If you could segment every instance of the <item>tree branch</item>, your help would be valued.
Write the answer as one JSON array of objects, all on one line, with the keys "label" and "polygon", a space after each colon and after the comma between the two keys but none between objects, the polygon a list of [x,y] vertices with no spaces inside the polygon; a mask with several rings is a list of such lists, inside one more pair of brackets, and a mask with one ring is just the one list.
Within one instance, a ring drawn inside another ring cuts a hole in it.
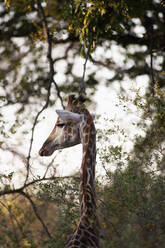
[{"label": "tree branch", "polygon": [[[20,226],[20,225],[16,217],[11,210],[11,209],[10,207],[5,205],[1,200],[0,203],[8,212],[10,217],[10,218],[12,226],[13,232],[18,246],[19,248],[20,244],[17,232],[18,230],[19,228],[19,230],[21,234],[21,236],[23,232],[21,227]],[[16,227],[14,221],[15,221],[17,225]]]},{"label": "tree branch", "polygon": [[37,179],[36,179],[28,183],[23,185],[22,187],[15,189],[5,189],[1,191],[0,192],[0,196],[8,195],[11,194],[15,194],[20,193],[25,189],[32,185],[42,181],[47,181],[51,180],[58,179],[72,178],[72,176],[58,177],[56,177],[52,176],[54,177],[50,177],[46,178],[45,177]]},{"label": "tree branch", "polygon": [[23,195],[27,200],[28,198],[29,203],[30,202],[34,212],[37,218],[40,222],[42,224],[43,228],[45,231],[48,237],[51,239],[52,237],[47,227],[39,214],[37,208],[35,204],[28,193],[26,193],[23,191],[21,191],[20,194]]},{"label": "tree branch", "polygon": [[89,44],[89,45],[86,56],[83,68],[83,73],[82,78],[80,82],[80,86],[79,93],[80,95],[85,96],[86,94],[86,84],[85,80],[86,66],[90,53],[91,44]]},{"label": "tree branch", "polygon": [[150,45],[149,43],[150,57],[150,69],[151,85],[151,90],[153,97],[154,95],[154,84],[155,82],[153,68],[153,24],[151,23],[149,35]]},{"label": "tree branch", "polygon": [[47,57],[49,62],[50,73],[49,77],[50,85],[53,81],[53,83],[56,89],[58,98],[60,99],[61,103],[61,104],[63,107],[64,108],[63,100],[60,93],[60,90],[57,84],[54,79],[55,72],[54,69],[54,64],[52,56],[52,35],[51,35],[49,30],[47,21],[44,10],[41,4],[41,1],[39,0],[37,0],[37,4],[39,12],[42,18],[42,21],[46,36],[46,38],[48,45]]},{"label": "tree branch", "polygon": [[40,15],[41,14],[43,26],[46,34],[46,37],[48,45],[47,58],[48,58],[50,71],[49,76],[49,82],[47,92],[47,98],[45,104],[42,109],[38,112],[35,118],[32,129],[32,133],[31,137],[29,150],[27,158],[27,162],[26,166],[27,170],[27,176],[26,174],[25,185],[27,181],[29,176],[30,161],[32,148],[34,136],[34,133],[37,122],[40,115],[43,111],[45,109],[46,109],[49,103],[50,96],[51,92],[51,87],[52,83],[54,84],[57,92],[57,94],[61,102],[61,104],[63,107],[64,108],[62,97],[61,97],[59,88],[57,84],[54,79],[54,75],[55,73],[54,68],[54,64],[52,56],[52,37],[49,30],[47,21],[44,10],[41,4],[41,0],[37,0],[37,4]]},{"label": "tree branch", "polygon": [[45,109],[46,109],[49,103],[50,93],[51,88],[51,84],[50,82],[47,94],[47,97],[46,102],[42,109],[38,112],[36,116],[33,124],[31,137],[29,150],[27,158],[26,169],[27,167],[27,173],[25,181],[24,185],[25,183],[25,186],[28,179],[29,176],[30,162],[32,148],[34,137],[34,133],[37,122],[40,115],[44,110]]}]

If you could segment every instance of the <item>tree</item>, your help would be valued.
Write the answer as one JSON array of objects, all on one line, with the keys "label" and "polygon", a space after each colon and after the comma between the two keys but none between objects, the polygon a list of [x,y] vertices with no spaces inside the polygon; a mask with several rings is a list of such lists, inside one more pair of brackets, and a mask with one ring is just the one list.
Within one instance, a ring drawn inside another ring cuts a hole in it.
[{"label": "tree", "polygon": [[[2,96],[6,98],[6,103],[14,103],[18,102],[23,103],[29,102],[29,96],[34,96],[34,99],[44,97],[49,87],[49,76],[57,73],[55,64],[62,60],[65,61],[65,78],[62,84],[54,82],[58,97],[60,92],[77,92],[81,79],[80,75],[76,75],[74,71],[74,61],[80,53],[84,56],[85,48],[89,49],[90,59],[96,64],[107,68],[114,71],[114,76],[107,79],[107,84],[112,83],[115,79],[120,81],[127,76],[132,79],[140,75],[150,75],[152,88],[155,81],[162,87],[164,86],[164,60],[163,56],[164,50],[164,11],[163,3],[154,0],[146,1],[63,1],[59,3],[58,1],[42,1],[41,10],[35,1],[25,1],[21,2],[17,1],[6,1],[7,7],[1,2],[1,15],[2,21],[0,34],[1,38],[2,56],[2,60],[7,60],[5,68],[1,68],[1,75],[4,91]],[[123,48],[122,52],[125,56],[119,65],[112,56],[100,59],[96,59],[93,52],[100,47],[104,48],[106,52],[111,50],[114,44]],[[47,54],[52,65],[54,64],[53,71],[49,73],[50,69],[44,64],[40,62],[45,51],[41,41],[48,38],[49,49],[49,53],[52,53],[52,48],[64,46],[64,51],[62,56]],[[96,71],[89,75],[86,81],[88,87],[93,87],[97,84],[97,80],[95,76]],[[22,64],[24,65],[24,71],[20,77],[19,69]],[[21,47],[17,44],[19,39],[22,39]],[[72,57],[73,63],[67,60]],[[24,62],[26,57],[30,62]],[[26,47],[26,52],[21,51]],[[3,76],[7,73],[8,77]],[[12,85],[12,94],[10,94]],[[44,18],[41,14],[44,13]],[[153,67],[153,60],[155,65]]]},{"label": "tree", "polygon": [[[114,74],[105,78],[106,85],[121,83],[125,79],[131,79],[135,84],[138,77],[146,74],[146,79],[142,79],[147,86],[146,96],[144,98],[136,97],[135,104],[142,108],[144,115],[142,120],[145,136],[136,138],[133,152],[127,156],[127,170],[122,171],[119,167],[114,174],[107,173],[107,183],[105,187],[98,185],[100,196],[99,210],[103,236],[103,247],[111,246],[117,247],[124,242],[131,245],[137,241],[137,246],[154,247],[163,245],[163,222],[164,218],[163,209],[164,200],[162,196],[164,187],[164,155],[162,145],[164,141],[164,62],[165,10],[163,1],[149,0],[137,1],[133,0],[85,1],[32,0],[24,1],[15,0],[13,1],[7,0],[0,3],[0,49],[1,53],[0,64],[0,100],[2,101],[0,119],[2,139],[0,143],[1,152],[10,153],[16,158],[21,159],[23,166],[23,183],[18,188],[12,185],[13,178],[18,172],[1,173],[0,179],[1,183],[0,196],[22,196],[29,202],[47,237],[49,245],[56,240],[58,246],[67,239],[57,239],[64,229],[54,237],[52,229],[46,224],[36,200],[36,188],[31,191],[31,186],[40,184],[37,191],[43,199],[45,195],[52,195],[54,190],[53,184],[58,186],[58,193],[62,191],[61,178],[57,178],[54,170],[50,176],[46,174],[52,165],[53,159],[46,168],[44,176],[34,177],[32,171],[32,164],[37,162],[32,155],[35,128],[39,120],[41,114],[48,106],[52,106],[58,101],[64,106],[63,100],[66,94],[86,92],[90,101],[96,89],[101,83],[97,77],[97,70],[107,69]],[[66,213],[61,213],[57,206],[59,223],[64,223],[77,218],[77,207],[68,200],[68,194],[71,190],[66,187],[62,197],[65,201],[65,208],[69,210],[69,217]],[[16,136],[17,132],[22,132],[26,141],[30,130],[31,134],[28,147],[25,155],[17,150],[20,142],[16,142],[17,148],[11,148],[11,139]],[[118,164],[123,164],[119,157],[124,156],[121,147],[108,147],[108,153],[104,152],[104,158],[109,164],[109,156],[117,158]],[[18,205],[11,211],[9,204],[3,205],[13,222],[15,211],[19,210],[20,204],[18,200]],[[16,118],[11,123],[5,115],[9,108],[11,107]],[[77,72],[77,61],[81,56],[83,60],[81,73]],[[153,165],[153,160],[159,171],[160,175],[148,171]],[[120,61],[111,53],[115,47],[122,56]],[[86,68],[87,61],[96,66],[91,69]],[[151,126],[145,123],[146,115],[150,120]],[[20,236],[14,241],[18,247]],[[144,234],[146,235],[149,243],[145,242]],[[18,219],[20,214],[16,214],[15,223]],[[35,243],[30,242],[31,247],[35,247]],[[31,129],[27,128],[27,124],[32,125]],[[159,236],[156,240],[154,232]],[[99,49],[103,55],[99,55]],[[72,181],[69,185],[75,185]],[[58,202],[58,196],[54,201]],[[57,184],[53,181],[51,180],[57,180]],[[127,92],[122,93],[127,96]]]}]

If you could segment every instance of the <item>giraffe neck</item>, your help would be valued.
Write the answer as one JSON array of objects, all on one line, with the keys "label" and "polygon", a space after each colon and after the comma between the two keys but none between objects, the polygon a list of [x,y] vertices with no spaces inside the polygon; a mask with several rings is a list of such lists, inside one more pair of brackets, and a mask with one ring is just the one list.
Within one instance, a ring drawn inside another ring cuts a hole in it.
[{"label": "giraffe neck", "polygon": [[88,217],[92,217],[92,215],[94,215],[96,207],[95,196],[95,173],[96,153],[96,132],[95,127],[93,123],[91,115],[88,115],[88,119],[83,121],[80,127],[80,135],[83,148],[83,155],[81,167],[80,196],[80,200],[81,216],[82,214]]},{"label": "giraffe neck", "polygon": [[95,180],[95,174],[96,152],[96,132],[95,127],[93,123],[91,115],[88,115],[88,118],[81,123],[80,128],[80,135],[81,141],[83,148],[83,157],[81,167],[81,171],[80,192],[80,202],[81,216],[78,227],[76,229],[73,234],[68,241],[65,248],[73,248],[77,247],[82,248],[86,247],[87,248],[99,248],[99,232],[98,228],[99,228],[98,220],[96,214],[95,190],[94,182]]}]

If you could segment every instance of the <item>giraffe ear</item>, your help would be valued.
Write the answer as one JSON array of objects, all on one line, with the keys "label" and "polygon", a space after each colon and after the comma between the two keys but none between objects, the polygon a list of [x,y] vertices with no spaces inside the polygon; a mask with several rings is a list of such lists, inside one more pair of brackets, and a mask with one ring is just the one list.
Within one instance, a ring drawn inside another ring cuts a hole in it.
[{"label": "giraffe ear", "polygon": [[56,110],[56,112],[61,119],[65,122],[71,121],[74,122],[79,123],[81,120],[82,122],[83,116],[82,114],[75,113],[65,110]]},{"label": "giraffe ear", "polygon": [[95,120],[95,114],[92,113],[91,115],[93,120]]}]

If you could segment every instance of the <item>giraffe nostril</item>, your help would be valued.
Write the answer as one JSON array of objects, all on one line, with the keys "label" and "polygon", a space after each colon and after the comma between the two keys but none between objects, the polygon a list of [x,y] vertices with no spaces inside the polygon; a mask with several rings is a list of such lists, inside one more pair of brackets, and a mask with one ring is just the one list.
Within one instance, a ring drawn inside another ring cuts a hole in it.
[{"label": "giraffe nostril", "polygon": [[39,151],[39,155],[42,156],[48,156],[52,155],[52,154],[54,150],[50,149],[51,150],[47,150],[44,146],[44,148],[42,147]]},{"label": "giraffe nostril", "polygon": [[39,153],[40,156],[44,156],[44,151],[45,150],[41,149],[40,148]]}]

